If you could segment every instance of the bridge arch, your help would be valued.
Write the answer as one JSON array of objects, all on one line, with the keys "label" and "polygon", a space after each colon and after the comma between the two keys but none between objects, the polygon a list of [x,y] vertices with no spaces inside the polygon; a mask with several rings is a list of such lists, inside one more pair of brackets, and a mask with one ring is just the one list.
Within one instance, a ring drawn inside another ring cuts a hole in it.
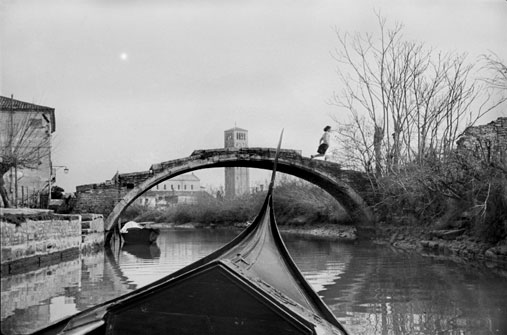
[{"label": "bridge arch", "polygon": [[[178,159],[152,165],[149,171],[124,175],[120,175],[120,183],[128,185],[130,189],[115,206],[107,218],[105,224],[105,228],[108,232],[116,225],[120,216],[126,208],[145,192],[159,183],[178,175],[201,169],[220,167],[246,167],[272,170],[276,152],[275,148],[225,148],[227,149],[195,150],[189,158]],[[314,160],[301,156],[298,151],[282,149],[279,157],[277,171],[298,177],[316,185],[327,191],[331,195],[345,208],[351,217],[359,223],[368,224],[373,222],[373,216],[370,208],[365,200],[368,196],[369,183],[362,172],[347,170],[341,170],[338,164],[319,160]]]}]

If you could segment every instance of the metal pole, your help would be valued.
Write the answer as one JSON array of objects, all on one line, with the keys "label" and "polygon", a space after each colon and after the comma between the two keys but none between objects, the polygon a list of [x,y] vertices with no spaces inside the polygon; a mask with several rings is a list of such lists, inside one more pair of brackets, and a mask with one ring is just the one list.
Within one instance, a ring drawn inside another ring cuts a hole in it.
[{"label": "metal pole", "polygon": [[[13,99],[13,94],[11,94],[10,105],[10,132],[9,137],[10,155],[10,159],[12,159],[13,154],[14,150],[13,146],[14,138],[14,120]],[[12,187],[13,189],[13,178],[14,178],[18,179],[16,175],[13,176],[13,170],[14,169],[10,168],[10,180],[9,184],[11,201],[14,200],[13,197],[14,193]],[[15,180],[14,183],[16,183]],[[16,204],[13,205],[16,206]]]},{"label": "metal pole", "polygon": [[[52,135],[51,130],[52,132],[51,126],[51,122],[49,122],[48,125],[49,129],[48,133],[49,139],[49,151],[48,155],[49,173],[49,178],[48,187],[49,185],[48,194],[48,199],[47,208],[49,208],[51,200],[51,193],[52,173],[52,169],[53,171],[51,156]],[[55,174],[56,176],[56,172],[55,170]]]},{"label": "metal pole", "polygon": [[15,181],[15,206],[17,209],[18,205],[18,176],[17,161],[17,157],[15,160],[15,171],[14,175]]},{"label": "metal pole", "polygon": [[51,198],[51,190],[52,176],[52,172],[51,161],[49,161],[49,172],[50,170],[48,185],[48,192],[47,203],[47,207],[48,209],[50,204]]}]

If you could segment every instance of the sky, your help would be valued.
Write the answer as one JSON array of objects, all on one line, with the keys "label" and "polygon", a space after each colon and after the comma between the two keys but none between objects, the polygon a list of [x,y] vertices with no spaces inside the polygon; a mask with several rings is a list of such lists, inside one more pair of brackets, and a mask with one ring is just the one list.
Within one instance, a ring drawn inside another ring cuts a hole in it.
[{"label": "sky", "polygon": [[[236,126],[249,130],[249,147],[275,147],[280,133],[284,128],[283,148],[302,150],[304,157],[314,154],[324,126],[333,123],[333,117],[344,120],[346,113],[329,102],[334,92],[341,90],[336,72],[337,64],[331,55],[337,44],[336,31],[377,33],[376,10],[390,21],[404,23],[405,36],[439,50],[469,54],[469,60],[474,61],[481,54],[493,52],[507,62],[507,0],[328,0],[316,1],[304,0],[254,1],[232,0],[203,1],[139,0],[0,0],[0,95],[55,108],[56,118],[52,159],[54,165],[69,167],[69,174],[57,171],[57,184],[70,193],[78,185],[102,182],[112,178],[116,172],[124,173],[148,170],[151,164],[189,156],[193,150],[223,148],[223,131]],[[223,170],[209,169],[195,172],[204,184],[223,185]],[[252,172],[252,185],[269,174]],[[495,111],[490,119],[507,115],[502,111]]]}]

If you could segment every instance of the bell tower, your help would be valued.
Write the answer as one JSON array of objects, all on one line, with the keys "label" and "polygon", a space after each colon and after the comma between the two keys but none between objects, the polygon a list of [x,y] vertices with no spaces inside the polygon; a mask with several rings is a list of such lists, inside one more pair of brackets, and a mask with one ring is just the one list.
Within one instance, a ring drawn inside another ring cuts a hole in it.
[{"label": "bell tower", "polygon": [[[250,189],[249,180],[249,173],[248,168],[242,167],[225,167],[225,195],[228,199],[233,197],[248,193]],[[241,148],[248,147],[248,131],[237,127],[224,131],[224,148]]]}]

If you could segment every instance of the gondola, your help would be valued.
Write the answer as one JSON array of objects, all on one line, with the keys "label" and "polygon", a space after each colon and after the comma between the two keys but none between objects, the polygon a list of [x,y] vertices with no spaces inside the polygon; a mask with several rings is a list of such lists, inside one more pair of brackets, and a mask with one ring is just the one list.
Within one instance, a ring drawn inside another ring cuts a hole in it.
[{"label": "gondola", "polygon": [[275,157],[272,177],[266,198],[260,211],[253,223],[228,244],[209,255],[151,284],[54,324],[36,333],[37,334],[235,334],[348,334],[344,328],[303,277],[288,252],[277,228],[273,208],[273,188],[277,161]]},{"label": "gondola", "polygon": [[121,236],[125,244],[150,244],[155,242],[160,232],[158,229],[150,228],[138,223],[133,221],[129,221],[124,225],[120,231]]}]

